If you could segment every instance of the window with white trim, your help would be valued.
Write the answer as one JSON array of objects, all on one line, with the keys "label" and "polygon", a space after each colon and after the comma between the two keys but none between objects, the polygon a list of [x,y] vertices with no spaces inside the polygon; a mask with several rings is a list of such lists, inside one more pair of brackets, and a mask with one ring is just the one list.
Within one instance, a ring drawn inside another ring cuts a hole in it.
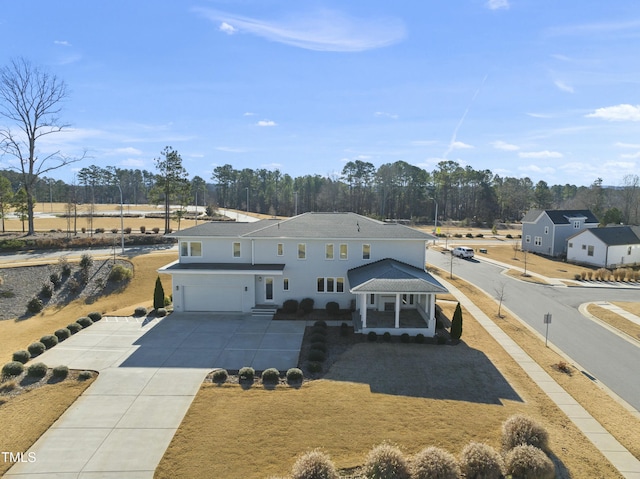
[{"label": "window with white trim", "polygon": [[525,238],[525,243],[527,243],[527,244],[531,242],[531,237],[530,235],[526,235]]},{"label": "window with white trim", "polygon": [[328,260],[333,260],[334,258],[334,245],[332,244],[326,244],[325,247],[325,259]]},{"label": "window with white trim", "polygon": [[277,246],[277,256],[283,256],[284,252],[284,248],[283,243],[278,243]]},{"label": "window with white trim", "polygon": [[234,258],[238,258],[241,257],[241,243],[239,242],[234,242],[233,245],[233,256]]},{"label": "window with white trim", "polygon": [[541,246],[542,244],[542,237],[540,236],[535,236],[534,239],[534,245],[537,246]]},{"label": "window with white trim", "polygon": [[298,259],[306,259],[306,244],[304,243],[299,243],[298,246],[298,251],[297,255]]},{"label": "window with white trim", "polygon": [[191,242],[185,241],[180,243],[180,256],[195,256],[199,257],[202,256],[202,242]]},{"label": "window with white trim", "polygon": [[338,278],[330,277],[318,277],[316,281],[317,283],[317,292],[324,293],[324,292],[331,293],[337,292],[338,293],[344,293],[344,277],[336,277]]},{"label": "window with white trim", "polygon": [[363,244],[362,247],[362,259],[365,260],[369,260],[371,257],[371,245],[369,244]]},{"label": "window with white trim", "polygon": [[578,220],[574,221],[573,220],[573,225],[574,229],[579,229],[580,227],[580,221]]},{"label": "window with white trim", "polygon": [[549,226],[545,226],[544,230],[544,234],[549,234]]},{"label": "window with white trim", "polygon": [[587,251],[587,255],[590,256],[594,256],[594,246],[592,245],[588,245]]},{"label": "window with white trim", "polygon": [[339,251],[340,258],[341,260],[345,260],[348,259],[348,245],[346,244],[340,244]]},{"label": "window with white trim", "polygon": [[283,291],[289,291],[290,287],[289,278],[283,278]]}]

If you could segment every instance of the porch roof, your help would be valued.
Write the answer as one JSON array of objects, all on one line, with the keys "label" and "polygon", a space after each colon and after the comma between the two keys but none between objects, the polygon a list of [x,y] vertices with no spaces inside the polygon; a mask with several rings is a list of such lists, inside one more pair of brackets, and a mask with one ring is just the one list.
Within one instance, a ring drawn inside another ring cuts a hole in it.
[{"label": "porch roof", "polygon": [[443,286],[430,274],[425,271],[410,265],[390,258],[386,258],[366,265],[351,269],[347,272],[351,293],[448,293],[447,289]]},{"label": "porch roof", "polygon": [[285,265],[283,264],[261,264],[239,263],[182,263],[177,261],[159,269],[159,272],[170,274],[173,273],[209,273],[220,274],[224,273],[229,274],[240,274],[244,273],[255,274],[272,274],[281,275]]}]

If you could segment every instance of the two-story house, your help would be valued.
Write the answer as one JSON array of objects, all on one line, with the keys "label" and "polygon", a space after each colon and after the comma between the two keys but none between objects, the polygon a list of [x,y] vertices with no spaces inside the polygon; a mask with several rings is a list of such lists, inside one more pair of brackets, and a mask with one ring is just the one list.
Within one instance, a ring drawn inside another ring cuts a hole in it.
[{"label": "two-story house", "polygon": [[567,238],[585,229],[598,227],[599,221],[590,210],[533,210],[528,212],[522,220],[522,235],[521,250],[554,257],[563,256],[567,254]]},{"label": "two-story house", "polygon": [[425,271],[426,245],[434,236],[400,224],[382,222],[352,213],[306,213],[286,219],[266,219],[251,223],[211,222],[170,234],[179,241],[179,259],[158,271],[171,275],[174,311],[249,312],[263,305],[280,306],[288,299],[314,298],[315,308],[324,308],[327,302],[335,301],[344,309],[355,308],[364,330],[367,326],[367,311],[385,311],[395,313],[393,328],[399,328],[400,310],[415,309],[435,333],[435,294],[448,291]]}]

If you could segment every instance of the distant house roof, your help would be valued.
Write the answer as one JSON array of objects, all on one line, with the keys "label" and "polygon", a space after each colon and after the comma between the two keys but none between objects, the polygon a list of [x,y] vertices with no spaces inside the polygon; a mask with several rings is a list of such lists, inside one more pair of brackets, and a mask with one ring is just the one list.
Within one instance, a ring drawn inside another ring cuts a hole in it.
[{"label": "distant house roof", "polygon": [[353,213],[322,213],[311,212],[284,219],[267,219],[251,223],[227,222],[209,222],[167,235],[174,237],[194,237],[198,236],[259,238],[332,239],[422,239],[426,241],[436,239],[432,235],[404,225],[379,221]]},{"label": "distant house roof", "polygon": [[448,293],[447,289],[443,286],[430,274],[418,268],[396,260],[387,258],[349,270],[347,274],[350,286],[350,292],[356,293]]},{"label": "distant house roof", "polygon": [[[627,245],[640,244],[640,227],[636,226],[612,226],[614,227],[594,228],[588,229],[588,231],[599,239],[604,243],[609,246]],[[572,236],[570,239],[581,234],[579,233]]]},{"label": "distant house roof", "polygon": [[545,212],[554,224],[570,224],[575,219],[584,219],[585,223],[599,224],[599,220],[595,216],[590,210],[548,210],[532,209],[522,218],[522,223],[532,223],[537,221],[540,216]]}]

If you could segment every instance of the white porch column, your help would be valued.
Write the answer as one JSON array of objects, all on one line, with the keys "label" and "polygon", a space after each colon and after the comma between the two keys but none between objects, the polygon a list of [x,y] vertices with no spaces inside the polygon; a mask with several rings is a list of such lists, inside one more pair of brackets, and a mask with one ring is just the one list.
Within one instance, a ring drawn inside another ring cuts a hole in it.
[{"label": "white porch column", "polygon": [[361,293],[360,295],[359,293],[360,305],[360,312],[363,328],[366,328],[367,326],[366,322],[367,318],[367,303],[366,299],[367,295],[365,293]]},{"label": "white porch column", "polygon": [[431,294],[427,297],[428,299],[430,308],[429,309],[429,314],[430,320],[434,322],[434,326],[435,324],[435,306],[436,298],[435,294]]},{"label": "white porch column", "polygon": [[395,329],[399,328],[400,312],[400,305],[401,303],[400,298],[400,294],[398,293],[396,294],[395,303]]}]

